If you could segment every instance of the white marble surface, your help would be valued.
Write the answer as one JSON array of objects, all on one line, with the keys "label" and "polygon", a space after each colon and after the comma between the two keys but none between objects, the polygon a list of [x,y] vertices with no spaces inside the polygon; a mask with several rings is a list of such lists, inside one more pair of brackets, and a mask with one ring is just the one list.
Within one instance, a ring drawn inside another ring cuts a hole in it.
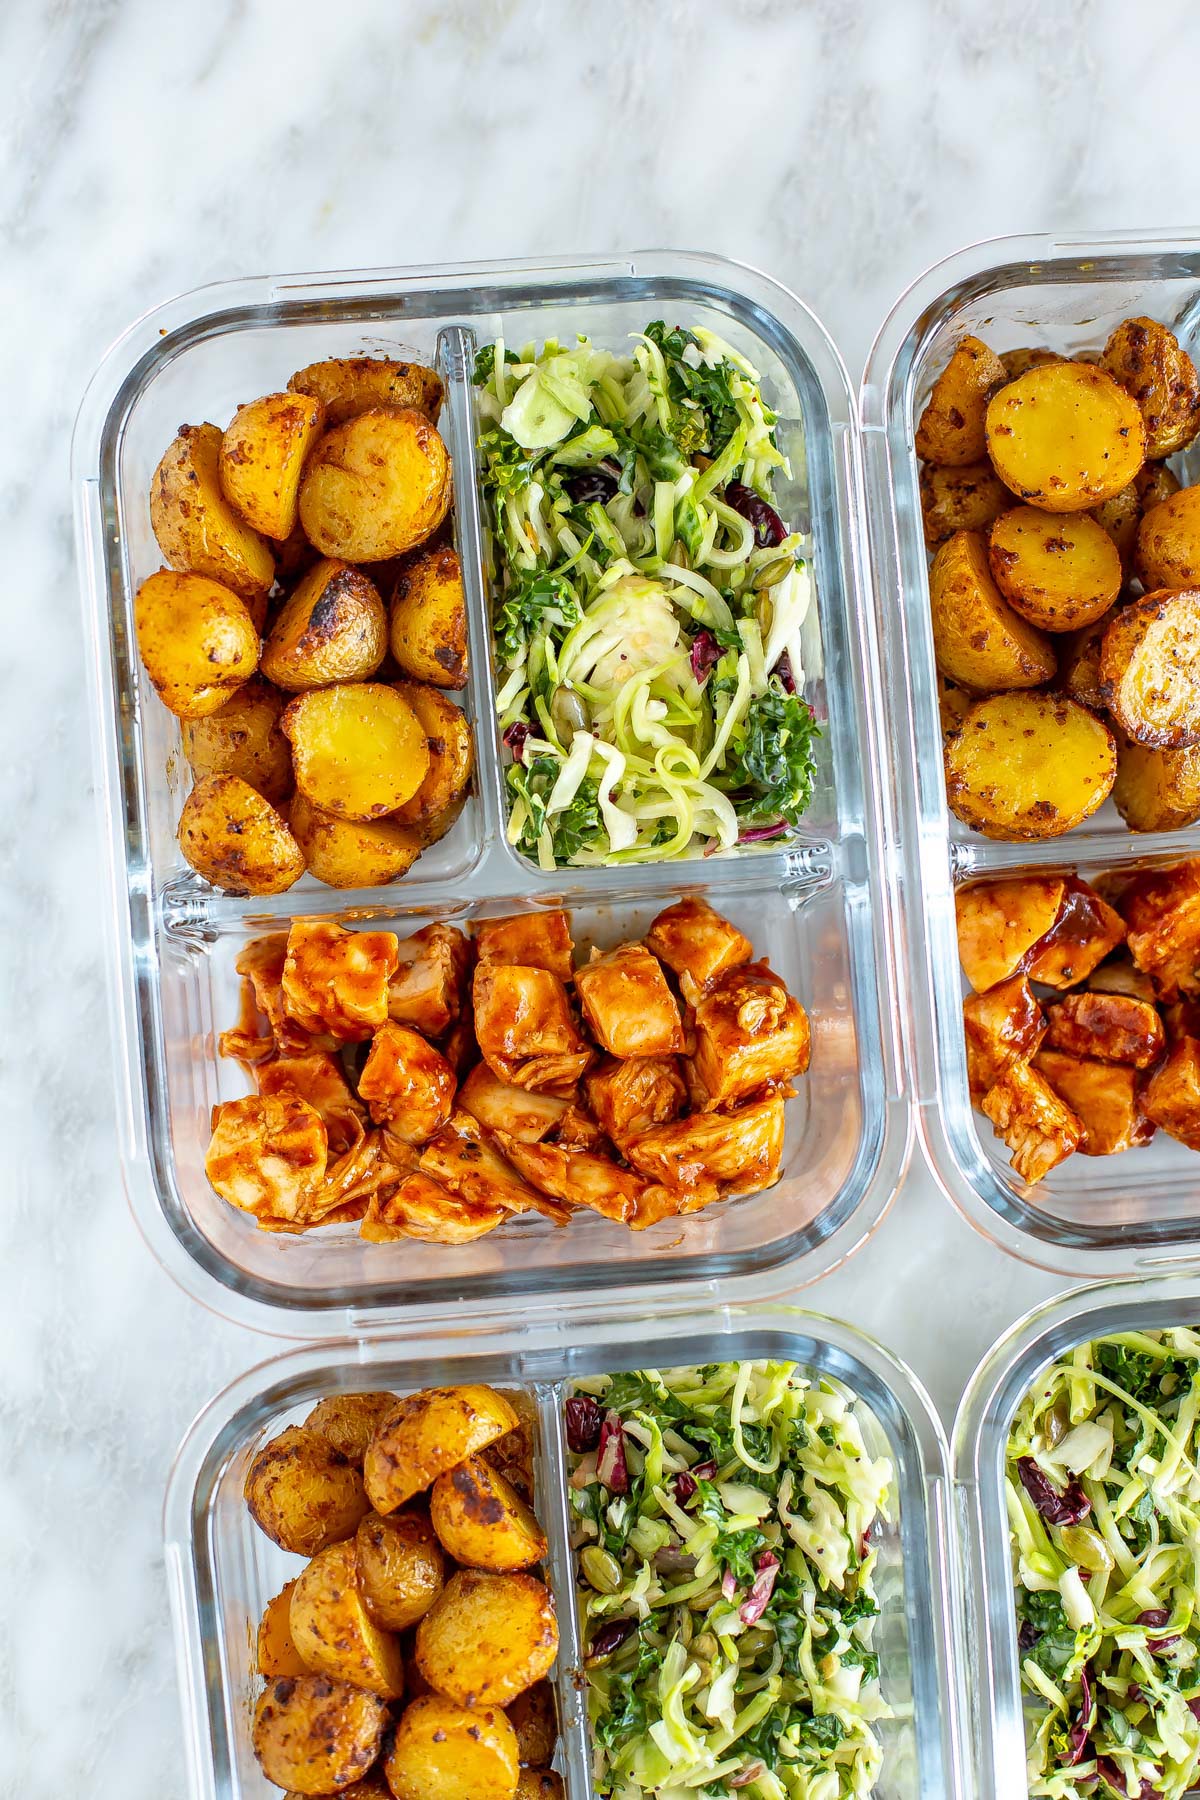
[{"label": "white marble surface", "polygon": [[[1172,100],[1173,82],[1200,52],[1200,20],[1187,2],[1142,5],[1136,32],[1120,0],[852,3],[848,0],[680,0],[412,5],[400,0],[209,0],[5,0],[0,17],[5,432],[1,435],[5,645],[0,665],[0,985],[3,1155],[0,1165],[0,1431],[0,1792],[37,1800],[75,1790],[139,1800],[183,1794],[181,1742],[159,1541],[161,1492],[174,1447],[199,1404],[269,1347],[184,1301],[150,1259],[129,1221],[116,1165],[97,912],[99,887],[66,465],[70,421],[86,378],[107,343],[141,309],[197,283],[249,273],[659,245],[707,248],[762,265],[802,292],[835,333],[856,375],[882,312],[923,266],[963,242],[1008,230],[1182,224],[1195,209],[1194,109]],[[1054,1285],[985,1247],[914,1172],[874,1244],[809,1296],[815,1305],[858,1319],[910,1359],[948,1414],[976,1358],[999,1330]]]}]

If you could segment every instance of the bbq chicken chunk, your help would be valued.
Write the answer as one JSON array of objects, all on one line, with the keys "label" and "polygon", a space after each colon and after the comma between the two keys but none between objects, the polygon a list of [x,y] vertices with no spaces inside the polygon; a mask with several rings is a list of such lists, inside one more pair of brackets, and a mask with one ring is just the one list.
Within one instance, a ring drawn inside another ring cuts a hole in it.
[{"label": "bbq chicken chunk", "polygon": [[258,1218],[298,1219],[306,1214],[326,1173],[328,1145],[326,1129],[315,1108],[293,1095],[249,1096],[214,1107],[212,1135],[205,1163],[206,1174],[215,1191],[232,1204]]},{"label": "bbq chicken chunk", "polygon": [[1034,947],[1024,962],[1024,970],[1030,981],[1061,989],[1069,988],[1083,981],[1125,938],[1125,927],[1121,916],[1087,884],[1074,877],[1065,879],[1065,893],[1061,909],[1052,927]]},{"label": "bbq chicken chunk", "polygon": [[1112,1062],[1102,1062],[1051,1048],[1040,1051],[1032,1065],[1079,1120],[1084,1130],[1077,1149],[1086,1156],[1109,1155],[1148,1143],[1156,1130],[1142,1110],[1137,1072],[1133,1067]]},{"label": "bbq chicken chunk", "polygon": [[1021,1061],[1013,1061],[983,1097],[982,1110],[1012,1154],[1012,1166],[1025,1183],[1036,1184],[1078,1148],[1085,1131],[1079,1118],[1056,1094],[1044,1076]]},{"label": "bbq chicken chunk", "polygon": [[1136,966],[1150,977],[1160,998],[1171,1002],[1181,995],[1187,997],[1200,995],[1200,858],[1173,867],[1139,874],[1125,885],[1118,902],[1128,930],[1129,951]]},{"label": "bbq chicken chunk", "polygon": [[1156,1008],[1145,1001],[1114,993],[1077,992],[1068,995],[1047,1010],[1046,1047],[1078,1057],[1089,1057],[1142,1069],[1152,1066],[1166,1051],[1166,1033]]},{"label": "bbq chicken chunk", "polygon": [[1088,988],[1091,993],[1124,995],[1132,999],[1154,1003],[1156,996],[1154,986],[1148,975],[1137,968],[1127,954],[1122,953],[1110,958],[1093,970],[1088,979]]},{"label": "bbq chicken chunk", "polygon": [[571,980],[574,966],[574,947],[567,914],[561,910],[510,916],[484,921],[475,927],[475,940],[479,961],[541,968],[550,972],[565,984]]},{"label": "bbq chicken chunk", "polygon": [[676,1119],[685,1107],[687,1091],[675,1057],[641,1057],[624,1059],[610,1058],[584,1078],[584,1092],[589,1106],[603,1132],[620,1148],[654,1126]]},{"label": "bbq chicken chunk", "polygon": [[456,1086],[455,1075],[443,1056],[418,1033],[409,1027],[388,1022],[376,1033],[359,1080],[359,1096],[366,1101],[374,1122],[388,1125],[391,1134],[413,1147],[423,1144],[450,1118]]},{"label": "bbq chicken chunk", "polygon": [[471,945],[462,932],[438,922],[422,929],[397,945],[398,968],[389,982],[387,1014],[394,1022],[410,1026],[430,1038],[440,1038],[460,1020],[465,1002],[467,982],[471,961]]},{"label": "bbq chicken chunk", "polygon": [[570,1093],[592,1059],[592,1054],[572,1018],[566,988],[559,978],[543,968],[490,963],[477,964],[473,985],[475,1030],[481,1054],[496,1076],[519,1087]]},{"label": "bbq chicken chunk", "polygon": [[340,1041],[363,1041],[388,1018],[388,984],[397,967],[397,941],[394,933],[347,931],[333,921],[295,920],[289,933],[282,983],[284,1007],[291,1020],[311,1033],[327,1032]]},{"label": "bbq chicken chunk", "polygon": [[661,965],[642,943],[626,943],[603,955],[593,952],[592,960],[575,973],[575,986],[586,1020],[595,1038],[608,1053],[621,1058],[668,1055],[683,1051],[685,1043],[678,1005],[666,981]]},{"label": "bbq chicken chunk", "polygon": [[552,1133],[568,1111],[570,1104],[564,1097],[524,1089],[501,1079],[485,1063],[481,1062],[471,1069],[458,1094],[456,1103],[488,1131],[503,1130],[515,1140],[526,1143],[537,1143]]},{"label": "bbq chicken chunk", "polygon": [[987,991],[1021,970],[1029,953],[1054,925],[1062,906],[1067,883],[1060,877],[1049,877],[977,882],[958,891],[955,900],[960,961],[968,980],[977,992]]},{"label": "bbq chicken chunk", "polygon": [[510,1215],[504,1206],[476,1204],[454,1194],[450,1189],[420,1170],[407,1175],[400,1183],[373,1197],[360,1229],[360,1236],[370,1242],[384,1242],[404,1238],[447,1244],[460,1244],[472,1241],[497,1228]]},{"label": "bbq chicken chunk", "polygon": [[[258,1062],[275,1049],[282,1055],[303,1053],[315,1047],[312,1037],[289,1017],[285,1009],[282,984],[288,944],[288,934],[276,933],[252,941],[244,947],[235,965],[250,993],[243,992],[242,1012],[237,1032],[222,1034],[221,1053],[231,1055],[244,1062]],[[262,1044],[261,1053],[247,1053],[250,1021],[256,1012],[262,1014],[268,1024],[271,1036]],[[334,1047],[335,1039],[326,1034],[320,1041],[326,1049]]]},{"label": "bbq chicken chunk", "polygon": [[475,1118],[457,1110],[422,1150],[419,1169],[442,1183],[457,1197],[477,1207],[499,1206],[512,1214],[535,1210],[559,1223],[566,1223],[569,1209],[546,1197],[540,1190],[528,1183],[495,1147]]},{"label": "bbq chicken chunk", "polygon": [[1183,1036],[1173,1044],[1166,1058],[1148,1082],[1143,1095],[1143,1105],[1146,1116],[1169,1135],[1194,1150],[1200,1150],[1200,1040]]},{"label": "bbq chicken chunk", "polygon": [[704,1112],[732,1106],[764,1087],[782,1085],[792,1076],[806,1071],[810,1056],[810,1030],[805,1010],[764,962],[738,967],[726,973],[696,1007],[694,1024],[695,1048],[689,1064],[690,1084]]},{"label": "bbq chicken chunk", "polygon": [[784,1142],[784,1100],[777,1093],[730,1112],[697,1114],[655,1127],[628,1144],[628,1158],[640,1172],[665,1187],[691,1187],[713,1182],[732,1195],[752,1194],[772,1185],[778,1178]]},{"label": "bbq chicken chunk", "polygon": [[752,945],[746,937],[701,898],[686,898],[666,909],[655,918],[646,936],[646,945],[676,976],[685,1000],[694,1007],[715,981],[731,969],[749,962],[753,955]]},{"label": "bbq chicken chunk", "polygon": [[329,1152],[337,1156],[358,1142],[364,1131],[365,1111],[350,1089],[338,1059],[326,1051],[313,1051],[308,1054],[282,1057],[261,1065],[255,1071],[258,1093],[263,1096],[293,1096],[306,1101],[320,1116],[326,1128]]},{"label": "bbq chicken chunk", "polygon": [[545,1194],[566,1203],[584,1206],[618,1222],[626,1222],[635,1214],[645,1183],[643,1178],[631,1170],[623,1169],[608,1158],[585,1151],[574,1151],[550,1144],[525,1144],[498,1132],[497,1141],[518,1171]]},{"label": "bbq chicken chunk", "polygon": [[965,999],[963,1009],[969,1083],[972,1099],[978,1101],[1014,1060],[1028,1061],[1036,1051],[1046,1031],[1045,1018],[1024,976],[1014,976],[982,993],[973,993]]}]

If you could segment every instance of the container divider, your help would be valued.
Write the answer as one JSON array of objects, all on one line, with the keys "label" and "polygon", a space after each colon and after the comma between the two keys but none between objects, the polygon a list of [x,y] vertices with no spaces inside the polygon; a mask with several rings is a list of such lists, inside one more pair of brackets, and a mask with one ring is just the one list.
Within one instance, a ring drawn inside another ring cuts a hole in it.
[{"label": "container divider", "polygon": [[548,1572],[556,1602],[560,1639],[559,1653],[554,1676],[559,1712],[561,1757],[569,1800],[592,1800],[593,1789],[585,1688],[582,1676],[583,1658],[576,1597],[574,1555],[571,1546],[571,1518],[568,1500],[569,1461],[563,1419],[563,1405],[572,1385],[565,1381],[537,1385],[540,1459],[536,1510],[549,1539]]}]

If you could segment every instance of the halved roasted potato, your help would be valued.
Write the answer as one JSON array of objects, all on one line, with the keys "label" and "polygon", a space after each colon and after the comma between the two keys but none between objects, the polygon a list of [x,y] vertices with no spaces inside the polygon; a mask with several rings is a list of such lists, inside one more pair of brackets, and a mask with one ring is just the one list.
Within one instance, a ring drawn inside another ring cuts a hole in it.
[{"label": "halved roasted potato", "polygon": [[337,684],[312,690],[292,701],[281,716],[281,727],[292,743],[296,786],[319,809],[343,817],[369,820],[391,813],[416,793],[429,770],[427,738],[409,702],[384,683]]},{"label": "halved roasted potato", "polygon": [[1118,745],[1118,769],[1112,797],[1125,823],[1134,831],[1167,831],[1181,829],[1200,820],[1200,742],[1177,749],[1158,749],[1125,740]]},{"label": "halved roasted potato", "polygon": [[422,826],[449,812],[463,796],[470,781],[473,758],[472,737],[464,713],[435,688],[423,683],[406,681],[396,684],[396,689],[410,705],[425,733],[429,760],[428,770],[416,793],[395,811],[395,818],[405,824]]},{"label": "halved roasted potato", "polygon": [[517,1414],[504,1395],[485,1385],[469,1384],[458,1387],[426,1389],[403,1398],[369,1445],[364,1462],[364,1476],[371,1503],[379,1513],[390,1513],[414,1495],[423,1492],[441,1474],[511,1430],[518,1422]]},{"label": "halved roasted potato", "polygon": [[359,1392],[331,1394],[319,1401],[304,1422],[305,1428],[326,1437],[348,1460],[361,1468],[367,1445],[383,1420],[396,1406],[396,1396],[386,1391]]},{"label": "halved roasted potato", "polygon": [[1200,741],[1200,590],[1162,590],[1150,593],[1120,610],[1105,629],[1100,658],[1101,689],[1109,711],[1132,740],[1149,747],[1178,749]]},{"label": "halved roasted potato", "polygon": [[418,1510],[403,1509],[383,1517],[371,1512],[361,1521],[356,1538],[358,1582],[367,1610],[376,1623],[390,1631],[402,1631],[416,1624],[432,1606],[445,1582],[445,1560],[441,1546],[427,1514]]},{"label": "halved roasted potato", "polygon": [[549,1681],[543,1679],[524,1691],[505,1709],[516,1734],[520,1763],[538,1767],[547,1765],[552,1761],[558,1738],[557,1710],[553,1688]]},{"label": "halved roasted potato", "polygon": [[389,1712],[382,1699],[348,1683],[313,1674],[297,1677],[279,1677],[269,1682],[255,1707],[252,1735],[253,1748],[267,1780],[281,1788],[303,1796],[323,1796],[344,1790],[370,1770],[380,1753]]},{"label": "halved roasted potato", "polygon": [[1200,377],[1192,360],[1171,330],[1148,317],[1133,317],[1118,325],[1107,341],[1100,364],[1131,396],[1139,407],[1145,424],[1147,457],[1161,459],[1187,448],[1200,430]]},{"label": "halved roasted potato", "polygon": [[1011,381],[1026,373],[1029,369],[1064,360],[1063,355],[1046,347],[1032,346],[1023,346],[999,353],[999,358],[1003,366],[1007,380]]},{"label": "halved roasted potato", "polygon": [[1138,573],[1146,590],[1181,589],[1200,584],[1200,486],[1182,489],[1144,511],[1138,534],[1136,560]]},{"label": "halved roasted potato", "polygon": [[303,1427],[288,1427],[265,1445],[255,1456],[245,1477],[244,1494],[249,1511],[259,1528],[283,1549],[302,1556],[312,1556],[330,1544],[350,1538],[369,1508],[360,1472],[324,1437]]},{"label": "halved roasted potato", "polygon": [[291,1595],[289,1619],[293,1642],[311,1671],[346,1681],[391,1700],[403,1695],[403,1658],[398,1637],[381,1629],[368,1614],[358,1584],[356,1542],[351,1539],[331,1544],[316,1554],[297,1578]]},{"label": "halved roasted potato", "polygon": [[932,464],[922,467],[920,479],[921,502],[926,543],[935,548],[960,529],[986,531],[996,517],[1012,505],[1012,496],[986,459],[961,467],[941,467]]},{"label": "halved roasted potato", "polygon": [[442,382],[435,370],[423,365],[382,357],[369,356],[330,359],[310,365],[292,375],[287,386],[292,392],[316,397],[324,404],[327,426],[334,427],[363,412],[380,407],[415,409],[436,424],[442,401]]},{"label": "halved roasted potato", "polygon": [[1018,692],[998,694],[975,703],[958,734],[946,743],[945,758],[948,803],[956,816],[988,837],[1011,841],[1054,837],[1072,829],[1097,810],[1111,790],[1116,775],[1116,746],[1111,732],[1096,716],[1063,695]]},{"label": "halved roasted potato", "polygon": [[1004,512],[992,525],[988,542],[989,565],[994,581],[1011,606],[1033,625],[1050,632],[1074,631],[1091,623],[1113,606],[1121,589],[1122,569],[1118,549],[1102,525],[1087,513],[1053,514],[1026,505]]},{"label": "halved roasted potato", "polygon": [[430,1503],[432,1524],[442,1544],[460,1565],[501,1572],[530,1568],[545,1557],[548,1543],[533,1511],[494,1467],[480,1457],[470,1457],[437,1478],[432,1489]]},{"label": "halved roasted potato", "polygon": [[1001,389],[987,405],[987,450],[998,475],[1019,498],[1051,512],[1083,511],[1115,496],[1133,480],[1145,457],[1145,429],[1136,403],[1108,374],[1088,363],[1054,362],[1031,369]]},{"label": "halved roasted potato", "polygon": [[409,871],[428,840],[421,829],[385,817],[370,821],[335,817],[312,804],[302,793],[295,794],[288,809],[291,830],[302,852],[306,867],[316,879],[336,888],[384,886]]},{"label": "halved roasted potato", "polygon": [[467,1705],[506,1705],[550,1671],[558,1650],[558,1631],[552,1598],[544,1583],[526,1573],[484,1573],[464,1568],[452,1576],[433,1607],[417,1627],[416,1664],[433,1689]]},{"label": "halved roasted potato", "polygon": [[467,669],[467,631],[465,598],[459,557],[451,546],[428,549],[406,561],[396,583],[390,618],[390,647],[395,660],[408,675],[439,687],[458,688],[465,686]]},{"label": "halved roasted potato", "polygon": [[374,409],[355,416],[324,434],[311,454],[302,482],[299,503],[300,519],[311,542],[325,555],[355,562],[380,561],[409,551],[426,540],[446,516],[451,496],[450,459],[438,431],[423,414],[410,409]]},{"label": "halved roasted potato", "polygon": [[1012,609],[997,587],[988,564],[986,542],[980,532],[957,532],[939,549],[930,571],[930,596],[935,657],[941,674],[978,693],[1037,686],[1053,678],[1057,660],[1049,639]]},{"label": "halved roasted potato", "polygon": [[1067,695],[1094,712],[1104,712],[1105,702],[1101,686],[1100,663],[1104,633],[1115,614],[1111,609],[1091,624],[1065,638],[1060,650],[1059,671],[1059,685]]},{"label": "halved roasted potato", "polygon": [[385,1762],[388,1783],[395,1800],[515,1800],[519,1774],[515,1736],[504,1713],[497,1706],[468,1709],[435,1692],[414,1700],[403,1712]]},{"label": "halved roasted potato", "polygon": [[292,1638],[290,1626],[290,1602],[295,1580],[289,1582],[267,1605],[259,1625],[256,1640],[256,1663],[259,1674],[267,1678],[304,1675],[309,1671]]},{"label": "halved roasted potato", "polygon": [[274,806],[286,799],[293,787],[291,748],[277,724],[286,700],[263,680],[253,677],[235,691],[218,710],[200,719],[190,718],[183,721],[181,736],[184,753],[196,779],[219,774],[237,775]]},{"label": "halved roasted potato", "polygon": [[1138,529],[1143,511],[1143,502],[1138,489],[1138,477],[1115,495],[1089,511],[1088,516],[1096,521],[1110,538],[1117,551],[1123,572],[1127,573],[1132,567],[1135,555]]},{"label": "halved roasted potato", "polygon": [[916,430],[916,452],[923,460],[943,466],[961,466],[979,462],[986,452],[985,419],[988,397],[1007,379],[1003,362],[980,339],[968,335],[962,339],[935,383]]},{"label": "halved roasted potato", "polygon": [[963,721],[978,696],[942,676],[938,676],[939,713],[943,737],[956,733],[961,727]]},{"label": "halved roasted potato", "polygon": [[221,709],[254,672],[259,660],[259,637],[246,604],[233,589],[203,575],[163,569],[144,580],[135,596],[134,617],[139,650],[150,679],[163,704],[181,719],[205,717]]},{"label": "halved roasted potato", "polygon": [[1175,473],[1162,461],[1147,460],[1135,478],[1134,484],[1143,514],[1180,491],[1182,485]]},{"label": "halved roasted potato", "polygon": [[262,895],[286,891],[304,872],[304,856],[281,816],[262,795],[239,776],[223,774],[206,777],[195,784],[183,806],[178,829],[178,839],[183,856],[193,869],[227,893]]},{"label": "halved roasted potato", "polygon": [[269,539],[286,540],[296,524],[299,486],[305,460],[324,423],[324,409],[318,399],[294,393],[277,393],[261,397],[238,408],[222,439],[218,464],[223,493],[247,524]]},{"label": "halved roasted potato", "polygon": [[195,572],[223,584],[246,599],[260,599],[270,589],[274,575],[274,557],[268,544],[243,520],[226,497],[220,480],[221,429],[212,423],[198,426],[183,426],[159,463],[151,482],[150,507],[152,529],[167,562],[175,570]]},{"label": "halved roasted potato", "polygon": [[387,619],[382,601],[370,577],[342,561],[325,558],[306,574],[274,620],[262,651],[262,673],[280,687],[294,692],[367,678],[379,668],[387,649]]},{"label": "halved roasted potato", "polygon": [[564,1800],[565,1790],[562,1777],[552,1769],[522,1767],[519,1772],[518,1786],[512,1800]]}]

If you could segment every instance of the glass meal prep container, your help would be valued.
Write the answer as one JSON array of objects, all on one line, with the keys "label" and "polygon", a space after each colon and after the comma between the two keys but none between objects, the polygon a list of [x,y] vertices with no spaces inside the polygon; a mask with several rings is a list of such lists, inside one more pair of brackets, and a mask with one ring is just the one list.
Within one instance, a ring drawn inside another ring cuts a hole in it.
[{"label": "glass meal prep container", "polygon": [[[1200,1166],[1193,1152],[1159,1132],[1147,1148],[1107,1157],[1071,1156],[1031,1190],[1012,1172],[1006,1147],[969,1103],[961,1005],[966,990],[957,953],[953,894],[961,884],[984,877],[1070,869],[1084,875],[1200,854],[1200,825],[1171,833],[1131,834],[1110,801],[1083,827],[1041,844],[992,842],[964,827],[947,808],[914,430],[930,387],[962,335],[972,332],[997,351],[1037,344],[1065,353],[1100,347],[1120,320],[1143,313],[1169,324],[1193,355],[1200,355],[1200,237],[1115,236],[1098,240],[1010,238],[977,245],[934,267],[900,298],[871,351],[861,397],[873,573],[885,665],[888,738],[904,776],[896,781],[895,868],[909,990],[902,1012],[914,1106],[929,1160],[944,1190],[970,1221],[1005,1249],[1040,1266],[1098,1276],[1153,1270],[1200,1257]],[[1200,448],[1170,460],[1185,481],[1200,478]]]},{"label": "glass meal prep container", "polygon": [[[110,352],[90,387],[76,430],[74,467],[102,797],[108,829],[123,1170],[137,1221],[160,1258],[188,1290],[242,1321],[297,1337],[353,1329],[364,1315],[516,1293],[531,1298],[607,1286],[643,1288],[646,1306],[681,1280],[764,1291],[784,1263],[813,1279],[865,1238],[895,1193],[910,1145],[894,992],[891,913],[885,898],[877,661],[863,572],[861,483],[855,405],[844,368],[823,328],[792,294],[752,271],[703,256],[658,254],[610,260],[239,281],[202,290],[147,315]],[[563,1230],[526,1218],[467,1246],[364,1245],[351,1226],[293,1238],[264,1232],[212,1193],[203,1171],[211,1105],[246,1091],[239,1068],[217,1058],[216,1037],[238,1014],[236,959],[247,938],[308,914],[411,932],[424,923],[566,904],[579,940],[609,946],[645,927],[658,909],[692,891],[731,915],[804,1003],[813,1027],[813,1066],[790,1105],[782,1181],[768,1192],[634,1235],[590,1213]],[[471,371],[474,348],[502,333],[509,344],[581,332],[614,349],[654,317],[711,325],[758,366],[793,472],[776,490],[783,515],[809,533],[816,600],[806,627],[806,695],[822,724],[813,806],[784,842],[726,855],[623,868],[540,870],[507,845],[482,554]],[[288,893],[250,901],[210,890],[183,862],[174,834],[188,780],[176,720],[159,704],[137,660],[131,612],[136,587],[160,562],[149,521],[149,478],[180,421],[225,420],[248,395],[281,389],[292,371],[320,358],[383,351],[437,363],[447,390],[441,422],[455,466],[454,524],[468,601],[471,673],[464,704],[475,728],[476,789],[455,829],[392,887],[339,892],[305,878]]]}]

